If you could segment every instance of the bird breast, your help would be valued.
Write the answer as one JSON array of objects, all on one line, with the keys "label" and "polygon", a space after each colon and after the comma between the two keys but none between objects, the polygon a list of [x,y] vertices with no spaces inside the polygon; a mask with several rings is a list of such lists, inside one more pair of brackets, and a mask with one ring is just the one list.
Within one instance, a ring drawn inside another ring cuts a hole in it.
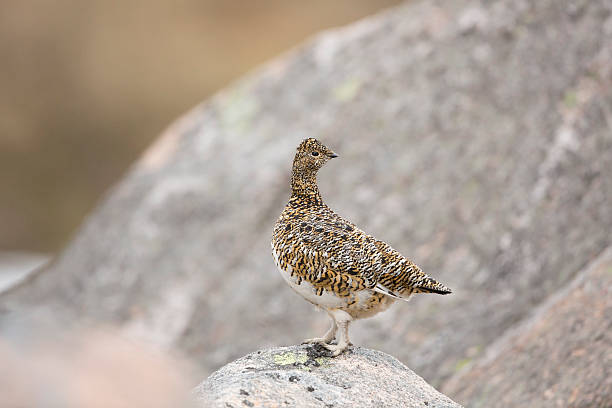
[{"label": "bird breast", "polygon": [[393,298],[372,290],[368,289],[356,291],[349,296],[339,296],[332,291],[324,290],[318,294],[316,289],[312,284],[292,273],[292,267],[288,263],[285,269],[282,268],[279,259],[280,254],[273,248],[273,255],[280,274],[292,289],[308,301],[318,307],[325,309],[339,309],[347,311],[353,319],[366,318],[374,315],[387,309],[395,300]]}]

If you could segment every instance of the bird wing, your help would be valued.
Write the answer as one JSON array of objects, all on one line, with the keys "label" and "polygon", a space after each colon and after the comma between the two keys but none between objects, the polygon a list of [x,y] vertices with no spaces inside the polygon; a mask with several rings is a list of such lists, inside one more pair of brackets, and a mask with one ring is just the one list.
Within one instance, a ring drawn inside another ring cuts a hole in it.
[{"label": "bird wing", "polygon": [[322,207],[305,213],[288,208],[275,227],[273,245],[278,257],[281,268],[286,269],[290,268],[292,275],[297,275],[298,280],[305,280],[312,284],[320,294],[325,290],[331,291],[340,296],[349,296],[352,292],[374,287],[376,283],[374,270],[368,267],[370,258],[362,246],[352,238],[359,231],[354,225],[342,219],[326,207]]},{"label": "bird wing", "polygon": [[319,213],[310,214],[298,221],[299,235],[298,233],[299,250],[306,261],[313,265],[312,276],[307,278],[312,284],[342,294],[352,290],[370,289],[397,299],[406,299],[414,292],[450,293],[449,289],[429,277],[420,268],[384,242],[378,240],[362,231],[353,224],[339,216],[325,206]]},{"label": "bird wing", "polygon": [[400,295],[396,293],[395,293],[383,285],[378,283],[372,288],[372,289],[377,292],[387,295],[396,299],[403,300],[408,300],[408,298],[405,298]]},{"label": "bird wing", "polygon": [[352,290],[372,289],[393,297],[401,298],[392,289],[378,282],[378,278],[384,271],[383,265],[385,258],[379,247],[385,244],[368,235],[353,224],[339,216],[329,209],[325,207],[294,222],[295,234],[296,252],[309,266],[303,271],[305,279],[315,286],[330,290],[340,295],[344,294],[348,295]]}]

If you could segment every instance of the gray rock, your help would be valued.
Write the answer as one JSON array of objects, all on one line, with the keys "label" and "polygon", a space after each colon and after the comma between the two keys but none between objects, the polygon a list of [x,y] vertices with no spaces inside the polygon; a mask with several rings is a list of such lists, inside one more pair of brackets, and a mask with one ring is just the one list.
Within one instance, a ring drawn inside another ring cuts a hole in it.
[{"label": "gray rock", "polygon": [[352,346],[349,352],[334,358],[327,357],[325,351],[316,346],[294,346],[268,349],[252,353],[222,367],[196,388],[196,396],[202,407],[323,407],[327,408],[380,407],[413,407],[424,408],[461,407],[437,391],[396,359],[382,352]]},{"label": "gray rock", "polygon": [[208,372],[252,350],[279,344],[294,344],[325,331],[328,320],[290,290],[276,272],[269,246],[272,225],[288,198],[291,158],[301,138],[317,136],[341,155],[320,173],[321,193],[332,208],[378,238],[384,239],[455,291],[449,296],[423,295],[351,328],[351,340],[356,344],[388,351],[437,386],[486,353],[487,347],[549,297],[567,285],[582,268],[612,243],[612,177],[608,177],[612,164],[612,3],[608,0],[459,0],[451,2],[423,1],[405,5],[339,30],[331,31],[262,68],[200,106],[174,124],[92,214],[65,251],[44,272],[0,298],[0,311],[38,310],[73,322],[78,318],[121,325],[126,332],[183,351]]},{"label": "gray rock", "polygon": [[4,292],[24,282],[32,274],[49,260],[49,256],[45,254],[16,251],[0,251],[0,295]]},{"label": "gray rock", "polygon": [[570,283],[533,312],[531,317],[514,328],[489,347],[486,355],[479,359],[446,382],[442,390],[452,395],[467,406],[476,408],[495,407],[607,407],[612,406],[612,248],[609,248]]}]

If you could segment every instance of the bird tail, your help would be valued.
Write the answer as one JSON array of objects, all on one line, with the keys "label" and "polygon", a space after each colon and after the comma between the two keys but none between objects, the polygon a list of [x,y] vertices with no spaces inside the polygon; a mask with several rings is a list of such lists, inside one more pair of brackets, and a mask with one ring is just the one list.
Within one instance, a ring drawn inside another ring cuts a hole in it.
[{"label": "bird tail", "polygon": [[451,289],[440,283],[430,277],[426,277],[416,288],[415,292],[420,293],[418,292],[425,293],[434,293],[443,295],[452,293]]}]

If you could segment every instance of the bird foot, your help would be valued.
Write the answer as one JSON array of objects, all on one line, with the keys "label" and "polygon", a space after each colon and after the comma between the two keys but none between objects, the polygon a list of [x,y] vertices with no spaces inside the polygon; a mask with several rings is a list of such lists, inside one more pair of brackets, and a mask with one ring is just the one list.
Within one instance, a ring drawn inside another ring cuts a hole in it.
[{"label": "bird foot", "polygon": [[348,343],[335,345],[322,343],[323,347],[332,352],[332,356],[337,356],[344,352],[344,351],[348,349],[349,344]]},{"label": "bird foot", "polygon": [[330,343],[333,339],[331,339],[324,337],[318,337],[316,338],[306,339],[302,341],[302,344],[321,344],[325,345]]}]

